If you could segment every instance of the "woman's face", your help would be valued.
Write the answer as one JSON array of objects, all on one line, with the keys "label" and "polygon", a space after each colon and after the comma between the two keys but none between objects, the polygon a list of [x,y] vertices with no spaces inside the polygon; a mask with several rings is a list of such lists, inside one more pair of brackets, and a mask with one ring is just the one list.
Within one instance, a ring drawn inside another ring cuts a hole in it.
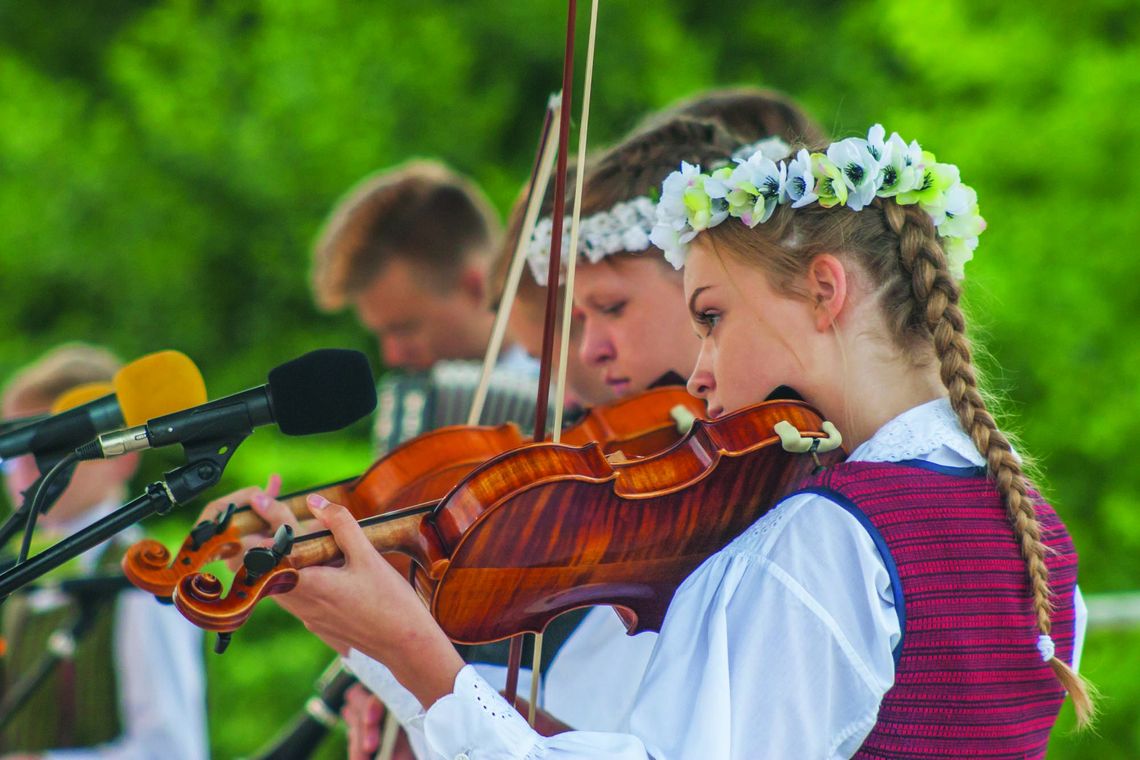
[{"label": "woman's face", "polygon": [[689,392],[708,401],[710,419],[763,401],[779,386],[790,386],[807,396],[811,391],[808,368],[817,364],[811,360],[818,334],[811,306],[806,300],[780,294],[774,290],[761,270],[718,255],[699,238],[691,244],[684,272],[684,291],[693,326],[700,339],[699,359],[688,383]]},{"label": "woman's face", "polygon": [[694,364],[700,346],[689,325],[681,278],[661,260],[659,254],[651,254],[640,257],[619,256],[593,264],[580,264],[576,270],[574,301],[583,318],[580,352],[582,360],[600,375],[606,386],[619,396],[640,393],[670,371],[686,376]]}]

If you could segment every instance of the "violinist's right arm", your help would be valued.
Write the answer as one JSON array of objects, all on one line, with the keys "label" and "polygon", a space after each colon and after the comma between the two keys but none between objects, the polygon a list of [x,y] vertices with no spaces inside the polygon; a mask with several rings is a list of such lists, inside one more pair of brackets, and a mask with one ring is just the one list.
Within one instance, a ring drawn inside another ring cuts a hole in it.
[{"label": "violinist's right arm", "polygon": [[802,756],[849,757],[874,724],[879,702],[894,677],[890,640],[899,636],[889,577],[871,537],[849,513],[826,498],[811,494],[789,501],[723,551],[709,558],[677,591],[632,713],[621,733],[573,732],[542,738],[470,667],[465,667],[417,597],[392,568],[380,560],[348,511],[331,504],[315,510],[321,522],[330,529],[348,561],[342,568],[306,567],[296,588],[284,596],[315,633],[338,631],[354,646],[385,663],[427,709],[422,718],[427,740],[436,756],[535,758],[733,758]]}]

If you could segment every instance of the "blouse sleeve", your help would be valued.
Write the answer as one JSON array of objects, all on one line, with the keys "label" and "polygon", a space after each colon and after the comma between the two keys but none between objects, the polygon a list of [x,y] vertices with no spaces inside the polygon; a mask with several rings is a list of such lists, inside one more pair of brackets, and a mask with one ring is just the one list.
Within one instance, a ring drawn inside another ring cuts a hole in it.
[{"label": "blouse sleeve", "polygon": [[537,734],[469,667],[459,672],[453,692],[427,710],[424,726],[432,757],[475,760],[600,757],[643,760],[649,758],[851,757],[874,725],[882,696],[894,681],[893,648],[901,638],[891,585],[882,557],[864,528],[841,507],[820,495],[806,494],[790,498],[695,571],[676,592],[623,733],[569,732],[545,739]]}]

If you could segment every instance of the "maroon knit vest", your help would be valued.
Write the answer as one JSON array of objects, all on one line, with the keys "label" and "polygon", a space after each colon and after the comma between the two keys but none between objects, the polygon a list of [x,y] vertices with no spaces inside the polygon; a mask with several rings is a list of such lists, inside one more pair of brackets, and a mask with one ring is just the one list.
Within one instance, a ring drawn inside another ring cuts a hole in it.
[{"label": "maroon knit vest", "polygon": [[[904,638],[895,652],[896,680],[882,701],[876,724],[855,758],[1042,758],[1064,694],[1050,667],[1041,658],[1036,647],[1038,635],[1026,567],[998,492],[980,468],[951,468],[915,461],[900,463],[849,462],[829,468],[808,482],[803,490],[827,495],[857,517],[874,539],[891,577]],[[1073,597],[1078,558],[1066,529],[1050,506],[1040,501],[1037,508],[1044,543],[1054,551],[1046,557],[1054,599],[1052,636],[1058,657],[1071,664],[1074,630]]]}]

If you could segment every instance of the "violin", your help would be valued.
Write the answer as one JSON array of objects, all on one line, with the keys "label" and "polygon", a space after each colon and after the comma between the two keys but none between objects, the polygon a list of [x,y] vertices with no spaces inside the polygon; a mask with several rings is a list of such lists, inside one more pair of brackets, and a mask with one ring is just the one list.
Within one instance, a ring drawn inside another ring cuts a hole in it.
[{"label": "violin", "polygon": [[[472,470],[442,499],[362,520],[362,528],[378,552],[399,552],[412,560],[414,586],[447,636],[459,644],[489,643],[525,632],[539,633],[558,615],[583,606],[613,605],[630,633],[659,629],[676,587],[706,558],[745,530],[818,467],[843,458],[833,427],[802,401],[768,401],[710,422],[698,420],[688,434],[665,452],[614,464],[596,442],[579,447],[546,443],[529,444],[502,454]],[[173,603],[192,623],[227,636],[241,626],[261,598],[293,589],[302,567],[339,562],[343,557],[327,530],[295,538],[283,525],[272,546],[249,550],[228,595],[223,596],[220,581],[209,574],[188,574],[176,586]],[[790,423],[813,456],[789,453],[781,444],[780,423]],[[816,458],[813,451],[825,440],[835,449]]]},{"label": "violin", "polygon": [[[299,519],[310,516],[304,500],[312,492],[347,507],[358,520],[444,497],[464,476],[489,459],[527,443],[516,426],[510,423],[497,426],[452,426],[425,433],[400,445],[372,465],[362,476],[279,497]],[[595,408],[561,436],[563,441],[574,446],[599,441],[605,454],[628,458],[643,457],[666,449],[680,439],[693,418],[704,415],[704,403],[678,387],[663,387]],[[213,519],[202,521],[192,529],[174,557],[162,543],[149,538],[133,544],[121,560],[124,573],[136,587],[163,598],[170,598],[178,581],[213,561],[232,557],[242,550],[241,537],[263,532],[269,527],[248,505],[230,505]],[[409,571],[408,563],[391,557],[401,573]]]}]

